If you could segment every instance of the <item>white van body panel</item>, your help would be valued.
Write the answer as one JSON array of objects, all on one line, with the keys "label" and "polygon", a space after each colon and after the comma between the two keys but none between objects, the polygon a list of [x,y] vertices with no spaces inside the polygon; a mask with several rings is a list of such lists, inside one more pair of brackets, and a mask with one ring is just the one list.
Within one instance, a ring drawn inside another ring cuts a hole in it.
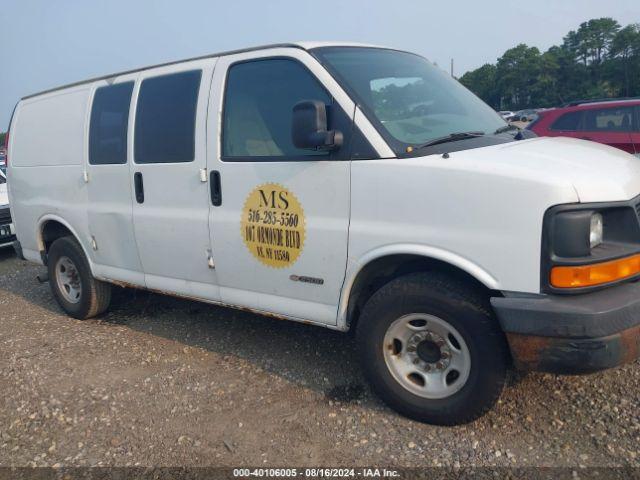
[{"label": "white van body panel", "polygon": [[22,101],[14,114],[13,125],[15,129],[11,138],[12,148],[10,160],[13,167],[35,167],[81,165],[84,157],[84,132],[87,107],[91,90],[89,85],[56,92]]},{"label": "white van body panel", "polygon": [[[631,199],[640,193],[640,162],[630,154],[614,147],[590,141],[566,137],[542,137],[503,146],[505,159],[496,165],[502,170],[506,168],[509,161],[514,174],[523,175],[525,170],[532,176],[539,176],[542,170],[547,181],[556,183],[571,182],[578,193],[580,202],[584,203],[604,201],[622,201]],[[525,144],[529,148],[522,148]]]},{"label": "white van body panel", "polygon": [[8,181],[10,198],[17,200],[11,204],[17,236],[21,243],[25,257],[40,262],[41,232],[42,219],[48,216],[63,218],[78,234],[78,239],[85,251],[90,251],[87,217],[87,194],[83,178],[84,138],[85,120],[91,91],[90,86],[85,85],[51,93],[21,101],[16,108],[11,126],[9,153]]}]

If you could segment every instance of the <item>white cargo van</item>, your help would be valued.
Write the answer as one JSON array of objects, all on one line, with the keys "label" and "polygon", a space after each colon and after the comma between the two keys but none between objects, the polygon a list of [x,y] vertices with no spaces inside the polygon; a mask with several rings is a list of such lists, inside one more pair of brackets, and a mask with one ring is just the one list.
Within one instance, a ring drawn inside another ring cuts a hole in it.
[{"label": "white cargo van", "polygon": [[69,315],[84,320],[108,309],[111,284],[154,290],[344,331],[355,328],[363,370],[376,392],[392,407],[412,418],[441,425],[471,421],[487,411],[501,394],[507,367],[562,373],[586,373],[618,365],[638,357],[640,324],[640,161],[618,150],[586,141],[562,138],[528,138],[454,80],[420,56],[391,49],[351,45],[302,43],[276,45],[230,52],[107,76],[25,97],[18,104],[10,126],[8,178],[18,249],[26,259],[46,265],[54,297]]}]

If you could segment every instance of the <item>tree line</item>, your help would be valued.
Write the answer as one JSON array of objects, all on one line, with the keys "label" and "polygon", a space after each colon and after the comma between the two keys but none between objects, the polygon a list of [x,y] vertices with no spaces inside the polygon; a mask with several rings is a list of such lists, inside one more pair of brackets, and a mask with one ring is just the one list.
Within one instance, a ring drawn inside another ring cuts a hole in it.
[{"label": "tree line", "polygon": [[623,27],[613,18],[598,18],[582,23],[577,30],[572,30],[564,37],[561,45],[553,46],[542,54],[538,48],[520,44],[508,50],[493,64],[487,64],[466,73],[460,78],[460,82],[497,110],[516,110],[528,108],[549,107],[561,105],[572,100],[596,98],[612,98],[640,96],[640,23],[635,23]]}]

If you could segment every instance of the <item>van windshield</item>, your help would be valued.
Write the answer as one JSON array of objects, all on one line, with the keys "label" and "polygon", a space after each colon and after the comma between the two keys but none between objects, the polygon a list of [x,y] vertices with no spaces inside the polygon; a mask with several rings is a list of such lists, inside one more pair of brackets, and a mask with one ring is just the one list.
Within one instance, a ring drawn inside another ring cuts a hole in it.
[{"label": "van windshield", "polygon": [[506,125],[505,121],[491,108],[449,75],[422,57],[414,54],[388,49],[361,47],[321,47],[311,51],[354,99],[397,155],[402,156],[416,147],[447,136],[464,132],[473,132],[477,135],[493,133]]}]

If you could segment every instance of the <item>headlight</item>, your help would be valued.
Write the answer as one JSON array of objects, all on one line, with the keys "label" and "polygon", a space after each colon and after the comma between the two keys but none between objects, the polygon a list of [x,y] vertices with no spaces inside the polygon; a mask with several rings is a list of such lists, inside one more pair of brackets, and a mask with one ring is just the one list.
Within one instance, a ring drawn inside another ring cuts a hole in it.
[{"label": "headlight", "polygon": [[[638,198],[628,202],[558,205],[546,211],[543,223],[542,264],[541,277],[543,291],[555,293],[562,290],[581,291],[618,282],[633,277],[640,276],[640,202]],[[607,230],[606,238],[604,234],[604,225],[605,221]]]},{"label": "headlight", "polygon": [[591,214],[590,225],[589,240],[591,249],[601,244],[603,240],[603,219],[602,214],[598,213]]}]

